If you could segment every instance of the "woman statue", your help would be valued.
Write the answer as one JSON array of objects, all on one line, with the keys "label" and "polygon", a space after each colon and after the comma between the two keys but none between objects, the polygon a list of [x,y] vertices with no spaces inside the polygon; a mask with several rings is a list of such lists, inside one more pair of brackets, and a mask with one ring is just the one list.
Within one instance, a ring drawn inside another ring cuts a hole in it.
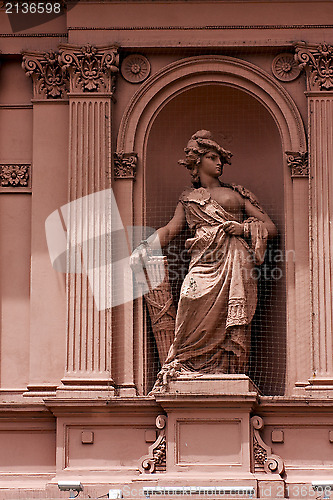
[{"label": "woman statue", "polygon": [[264,259],[267,237],[273,238],[277,233],[276,227],[269,217],[261,208],[252,193],[240,186],[225,184],[219,180],[225,163],[230,163],[231,153],[225,150],[212,139],[210,131],[200,130],[192,136],[185,149],[186,159],[178,162],[190,170],[193,187],[184,191],[181,195],[173,217],[167,225],[159,229],[131,255],[133,269],[142,260],[148,259],[151,250],[159,244],[163,248],[182,231],[187,223],[192,232],[192,237],[185,242],[191,259],[188,272],[182,285],[176,318],[175,337],[155,386],[165,385],[168,378],[183,372],[212,373],[245,373],[250,349],[250,325],[256,308],[257,298],[257,287],[253,269],[255,264],[261,264]]}]

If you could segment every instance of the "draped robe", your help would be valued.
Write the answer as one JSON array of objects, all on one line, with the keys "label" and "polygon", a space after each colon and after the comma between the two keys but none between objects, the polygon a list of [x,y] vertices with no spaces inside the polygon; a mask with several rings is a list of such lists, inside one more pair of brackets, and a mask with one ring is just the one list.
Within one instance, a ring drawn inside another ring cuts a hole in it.
[{"label": "draped robe", "polygon": [[203,373],[245,373],[250,346],[250,325],[257,305],[257,287],[254,270],[255,261],[262,263],[267,237],[267,231],[262,222],[252,218],[248,219],[249,234],[252,244],[252,249],[243,237],[231,235],[224,231],[223,224],[228,221],[238,221],[233,214],[228,212],[213,199],[205,188],[185,190],[180,197],[185,213],[187,222],[194,235],[186,241],[186,246],[191,258],[188,272],[182,285],[176,319],[175,338],[161,373],[165,376],[169,371],[193,371]]}]

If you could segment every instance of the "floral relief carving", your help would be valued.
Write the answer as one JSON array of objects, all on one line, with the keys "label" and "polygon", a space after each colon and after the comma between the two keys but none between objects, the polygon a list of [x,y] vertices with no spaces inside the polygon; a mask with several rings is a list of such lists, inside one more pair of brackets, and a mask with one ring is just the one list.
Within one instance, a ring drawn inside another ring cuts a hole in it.
[{"label": "floral relief carving", "polygon": [[277,474],[283,477],[284,471],[284,464],[283,460],[279,456],[272,453],[272,450],[262,439],[259,431],[263,429],[264,423],[262,418],[258,416],[251,417],[251,423],[253,430],[253,440],[252,447],[254,467],[254,471],[260,471],[268,473]]},{"label": "floral relief carving", "polygon": [[3,188],[30,188],[30,164],[0,164],[0,179],[1,183],[0,186]]},{"label": "floral relief carving", "polygon": [[295,59],[293,54],[289,53],[283,53],[275,57],[272,63],[272,72],[275,77],[279,80],[283,82],[287,82],[295,80],[299,76],[301,69]]},{"label": "floral relief carving", "polygon": [[307,77],[308,90],[333,90],[333,47],[327,44],[323,44],[316,46],[312,45],[308,45],[303,42],[297,44],[295,57],[300,67],[305,69]]},{"label": "floral relief carving", "polygon": [[26,76],[31,76],[33,80],[33,88],[34,98],[53,99],[61,98],[65,96],[68,89],[68,83],[66,77],[59,64],[58,58],[58,54],[53,51],[43,53],[25,53],[23,56],[22,68],[26,71]]},{"label": "floral relief carving", "polygon": [[264,463],[267,459],[267,451],[259,444],[257,439],[255,435],[253,438],[253,444],[254,458],[256,463],[261,465],[264,466]]},{"label": "floral relief carving", "polygon": [[164,415],[159,415],[156,419],[156,426],[159,431],[158,437],[154,443],[149,447],[149,453],[145,456],[140,459],[139,469],[141,473],[151,474],[158,472],[166,472],[166,436],[165,429],[167,421],[167,417]]},{"label": "floral relief carving", "polygon": [[96,47],[89,44],[81,47],[66,45],[60,46],[59,57],[59,63],[63,70],[68,72],[70,76],[70,92],[88,92],[113,93],[115,89],[115,78],[118,73],[119,57],[116,47]]},{"label": "floral relief carving", "polygon": [[137,154],[133,152],[129,153],[125,153],[121,151],[114,153],[114,175],[115,179],[134,179],[136,174],[137,158],[138,160]]},{"label": "floral relief carving", "polygon": [[288,166],[291,170],[291,175],[294,179],[294,177],[309,177],[308,154],[307,152],[286,152],[287,158],[287,162]]},{"label": "floral relief carving", "polygon": [[121,73],[124,79],[131,83],[140,83],[144,81],[148,77],[150,73],[150,64],[149,60],[145,57],[139,54],[131,54],[124,59],[121,66]]}]

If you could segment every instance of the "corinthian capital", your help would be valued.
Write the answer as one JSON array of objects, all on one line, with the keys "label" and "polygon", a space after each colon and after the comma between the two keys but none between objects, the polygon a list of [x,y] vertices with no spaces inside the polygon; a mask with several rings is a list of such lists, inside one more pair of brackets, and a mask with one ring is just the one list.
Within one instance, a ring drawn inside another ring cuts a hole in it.
[{"label": "corinthian capital", "polygon": [[33,94],[34,98],[43,99],[52,99],[61,98],[66,95],[67,87],[67,82],[64,74],[58,60],[58,54],[52,51],[43,53],[39,52],[27,52],[23,54],[22,68],[26,71],[26,76],[31,76],[33,80]]},{"label": "corinthian capital", "polygon": [[114,153],[114,173],[115,179],[135,179],[137,162],[137,153],[132,152],[130,153],[125,153],[121,151]]},{"label": "corinthian capital", "polygon": [[301,68],[305,69],[307,77],[307,86],[308,90],[318,90],[322,91],[333,90],[333,50],[332,46],[326,44],[316,45],[308,45],[303,42],[296,44],[296,52],[295,57]]},{"label": "corinthian capital", "polygon": [[116,46],[95,47],[88,44],[82,47],[67,45],[60,45],[59,58],[59,62],[64,71],[68,71],[70,78],[70,92],[86,92],[113,93],[115,85],[115,76],[119,70],[119,57]]},{"label": "corinthian capital", "polygon": [[292,178],[297,177],[309,177],[309,173],[308,156],[307,152],[291,152],[289,151],[285,153],[287,157],[287,164],[290,169]]}]

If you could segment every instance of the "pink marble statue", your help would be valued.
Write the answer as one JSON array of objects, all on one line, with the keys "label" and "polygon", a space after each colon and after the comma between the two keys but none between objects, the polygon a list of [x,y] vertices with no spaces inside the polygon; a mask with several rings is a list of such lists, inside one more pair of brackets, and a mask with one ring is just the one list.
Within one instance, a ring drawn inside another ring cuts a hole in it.
[{"label": "pink marble statue", "polygon": [[257,305],[257,288],[253,265],[263,263],[267,238],[276,236],[275,225],[259,205],[252,193],[241,186],[225,184],[219,180],[225,163],[230,163],[231,152],[225,150],[212,139],[210,131],[201,130],[192,136],[185,149],[186,159],[178,162],[191,171],[193,187],[184,191],[181,195],[173,217],[167,225],[159,229],[133,253],[132,262],[134,269],[141,259],[149,260],[149,249],[156,247],[157,241],[164,247],[188,225],[193,235],[186,242],[186,247],[191,257],[189,269],[181,288],[175,327],[175,337],[154,388],[165,384],[169,378],[183,371],[206,373],[246,373],[250,344],[250,325]]}]

